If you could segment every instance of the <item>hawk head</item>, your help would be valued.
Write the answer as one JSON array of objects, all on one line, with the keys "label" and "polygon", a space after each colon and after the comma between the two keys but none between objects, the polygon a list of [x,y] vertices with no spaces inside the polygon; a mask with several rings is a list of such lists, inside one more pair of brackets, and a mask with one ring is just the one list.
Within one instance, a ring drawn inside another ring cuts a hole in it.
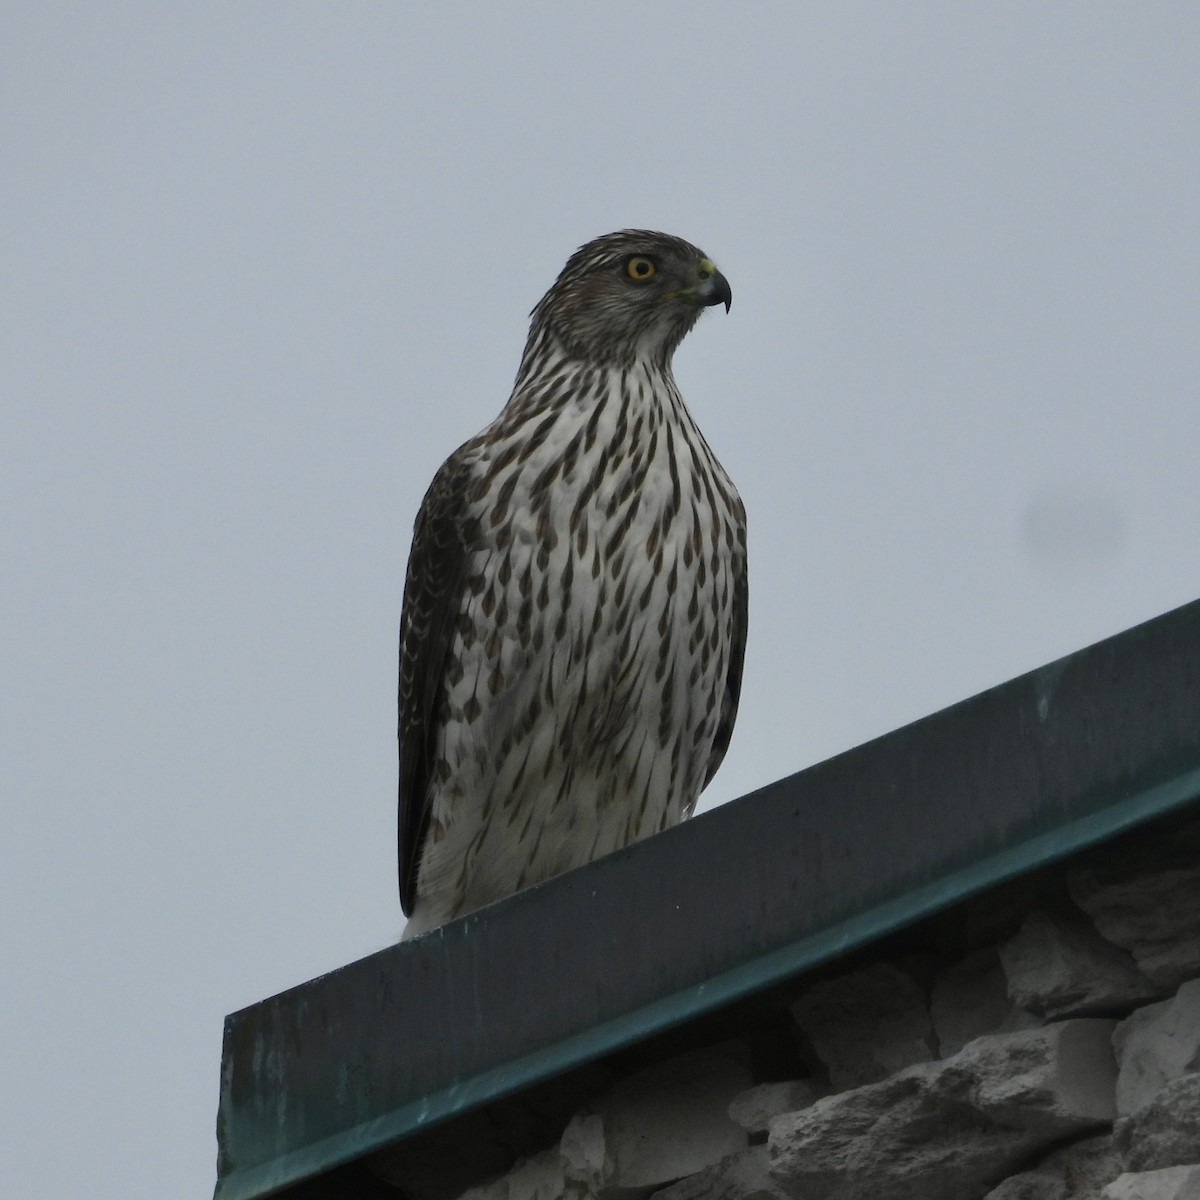
[{"label": "hawk head", "polygon": [[591,240],[571,256],[558,278],[533,311],[530,346],[551,333],[575,356],[586,361],[627,364],[645,356],[665,364],[705,307],[723,302],[728,311],[732,296],[728,282],[701,250],[680,238],[653,231],[625,230]]}]

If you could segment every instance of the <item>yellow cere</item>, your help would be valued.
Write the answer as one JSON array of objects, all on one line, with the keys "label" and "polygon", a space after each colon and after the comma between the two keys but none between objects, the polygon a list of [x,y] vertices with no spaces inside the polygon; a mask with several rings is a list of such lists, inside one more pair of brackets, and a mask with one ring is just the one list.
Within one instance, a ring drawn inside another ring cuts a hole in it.
[{"label": "yellow cere", "polygon": [[698,277],[701,282],[706,281],[712,277],[716,269],[714,263],[706,257],[700,260],[698,268]]}]

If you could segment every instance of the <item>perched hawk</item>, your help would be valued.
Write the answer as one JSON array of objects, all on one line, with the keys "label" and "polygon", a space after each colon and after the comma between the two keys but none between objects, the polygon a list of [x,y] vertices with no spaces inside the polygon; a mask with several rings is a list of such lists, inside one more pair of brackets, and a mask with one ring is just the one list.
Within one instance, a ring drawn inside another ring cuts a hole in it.
[{"label": "perched hawk", "polygon": [[739,699],[747,621],[746,530],[742,501],[686,408],[672,374],[672,355],[704,307],[732,301],[728,282],[696,246],[662,233],[628,230],[597,238],[576,252],[536,308],[512,395],[495,421],[451,455],[435,476],[418,513],[404,592],[399,671],[399,880],[408,938],[663,829],[688,816],[726,753]]}]

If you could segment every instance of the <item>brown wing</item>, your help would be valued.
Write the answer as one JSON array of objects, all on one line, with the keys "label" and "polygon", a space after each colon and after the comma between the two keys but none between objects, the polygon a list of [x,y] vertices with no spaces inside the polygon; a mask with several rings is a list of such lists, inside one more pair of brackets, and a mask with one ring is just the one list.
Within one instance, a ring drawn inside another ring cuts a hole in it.
[{"label": "brown wing", "polygon": [[705,776],[703,787],[707,787],[722,763],[731,739],[740,697],[748,623],[748,579],[745,549],[745,519],[739,531],[740,550],[735,568],[732,634],[726,683],[721,699],[721,710]]},{"label": "brown wing", "polygon": [[400,629],[398,707],[399,775],[398,804],[398,861],[400,898],[404,914],[412,915],[421,850],[430,819],[429,782],[435,763],[436,743],[446,680],[447,664],[463,593],[467,554],[465,495],[467,465],[459,451],[444,463],[426,493],[416,520],[406,579]]}]

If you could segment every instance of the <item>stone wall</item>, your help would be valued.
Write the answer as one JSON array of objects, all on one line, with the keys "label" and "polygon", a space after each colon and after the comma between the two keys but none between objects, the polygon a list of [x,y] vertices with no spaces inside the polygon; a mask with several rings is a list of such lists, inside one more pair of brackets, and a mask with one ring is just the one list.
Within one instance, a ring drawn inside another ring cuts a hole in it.
[{"label": "stone wall", "polygon": [[[1200,1200],[1200,823],[1154,827],[966,904],[778,992],[730,1036],[631,1072],[564,1117],[558,1141],[491,1182],[462,1192],[462,1200],[990,1200]],[[791,1044],[780,1050],[779,1020]]]}]

